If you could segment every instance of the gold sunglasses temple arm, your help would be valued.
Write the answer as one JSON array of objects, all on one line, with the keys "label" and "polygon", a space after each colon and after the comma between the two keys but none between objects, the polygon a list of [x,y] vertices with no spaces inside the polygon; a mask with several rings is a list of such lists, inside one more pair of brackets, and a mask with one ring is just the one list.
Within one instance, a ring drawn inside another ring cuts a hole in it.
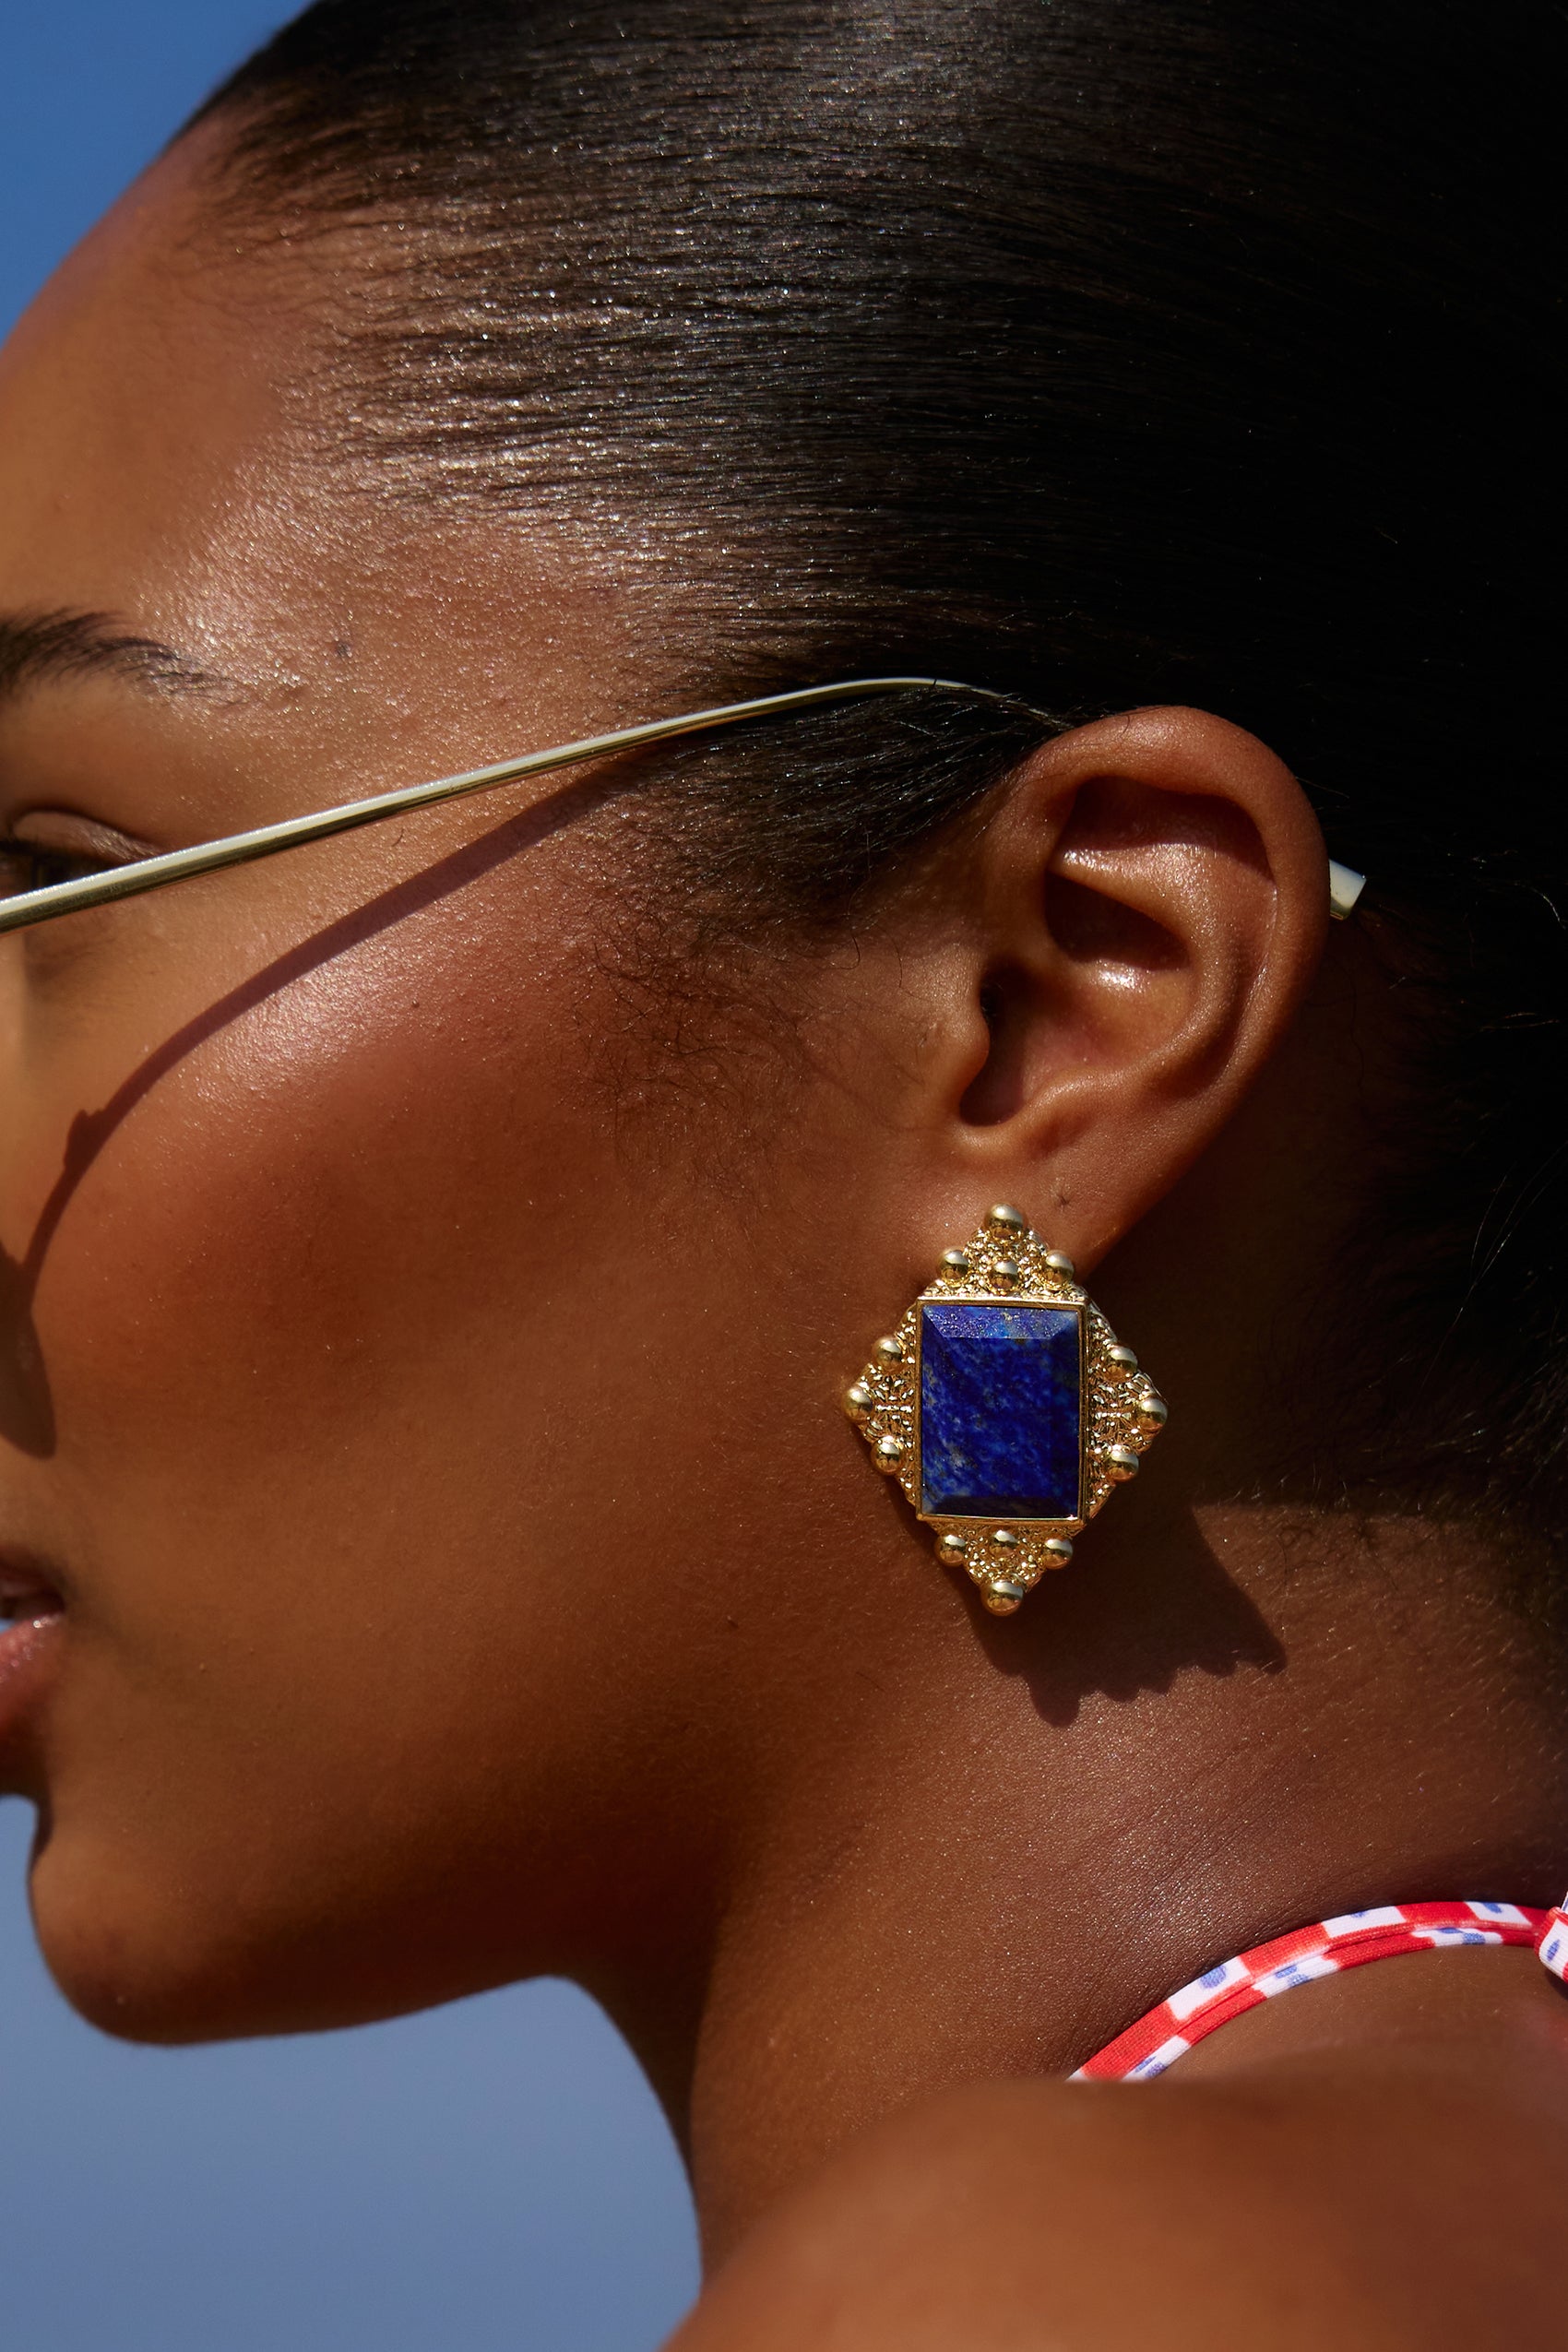
[{"label": "gold sunglasses temple arm", "polygon": [[[0,902],[0,935],[132,897],[178,882],[236,866],[477,791],[697,732],[808,708],[895,693],[924,691],[968,695],[1046,719],[1047,715],[997,692],[939,678],[901,676],[845,681],[715,707],[647,723],[201,844]],[[1330,861],[1330,913],[1338,921],[1349,916],[1365,884],[1362,875]]]},{"label": "gold sunglasses temple arm", "polygon": [[695,732],[821,705],[905,691],[985,693],[932,678],[897,677],[854,680],[760,698],[640,725],[350,803],[148,859],[99,874],[0,901],[0,935],[327,838],[391,817],[487,789]]}]

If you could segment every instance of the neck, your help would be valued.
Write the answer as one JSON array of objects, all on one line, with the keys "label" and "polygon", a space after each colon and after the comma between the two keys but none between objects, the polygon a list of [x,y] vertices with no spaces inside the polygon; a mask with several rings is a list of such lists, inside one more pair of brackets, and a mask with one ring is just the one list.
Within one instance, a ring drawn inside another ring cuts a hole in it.
[{"label": "neck", "polygon": [[[1002,1627],[944,1606],[941,1637],[897,1659],[849,1660],[738,1849],[680,2088],[706,2244],[719,2255],[760,2211],[847,2136],[904,2103],[975,2078],[1063,2074],[1203,1967],[1291,1926],[1379,1901],[1479,1895],[1542,1904],[1557,1899],[1568,1860],[1568,1784],[1528,1650],[1478,1569],[1475,1535],[1396,1522],[1359,1535],[1362,1558],[1319,1575],[1324,1523],[1229,1507],[1120,1530]],[[625,2021],[652,2061],[671,2037]]]}]

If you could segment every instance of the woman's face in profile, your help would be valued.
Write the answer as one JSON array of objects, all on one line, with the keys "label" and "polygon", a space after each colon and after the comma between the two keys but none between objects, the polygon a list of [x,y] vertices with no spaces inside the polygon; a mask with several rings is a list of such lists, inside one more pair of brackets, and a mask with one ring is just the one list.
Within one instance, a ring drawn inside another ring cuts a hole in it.
[{"label": "woman's face in profile", "polygon": [[[44,1949],[71,1996],[104,2025],[169,2037],[366,2015],[571,1958],[585,1918],[642,1904],[655,1833],[665,1882],[743,1799],[716,1770],[722,1724],[794,1636],[782,1584],[812,1467],[791,1453],[790,1395],[832,1397],[847,1316],[875,1320],[822,1272],[853,1260],[832,1088],[806,1148],[782,1166],[754,1141],[793,1074],[754,1040],[746,1091],[708,1094],[707,1063],[670,1056],[665,1024],[620,950],[626,826],[599,787],[549,779],[6,940],[0,979],[6,1118],[0,1151],[7,1459],[0,1542],[13,1581],[36,1572],[65,1602],[18,1670],[38,1686],[6,1772],[42,1809],[35,1900]],[[54,861],[179,845],[551,742],[631,716],[647,693],[613,608],[529,539],[438,530],[336,471],[304,390],[310,265],[213,262],[190,237],[189,167],[177,157],[90,242],[13,340],[0,375],[0,606],[17,621],[0,739],[5,830]],[[756,1370],[766,1305],[793,1316],[760,1413]],[[764,1538],[774,1555],[766,1650],[755,1622]]]},{"label": "woman's face in profile", "polygon": [[624,2029],[685,2142],[707,2251],[739,2248],[691,2343],[980,2342],[1262,2340],[1287,2302],[1359,2342],[1554,2290],[1561,2120],[1542,2120],[1562,1953],[1561,1165],[1543,1041],[1561,1026],[1560,822],[1541,774],[1538,641],[1539,166],[1515,125],[1543,27],[1501,41],[1392,11],[932,8],[311,7],[232,80],[48,289],[0,359],[0,889],[16,892],[777,687],[850,680],[856,702],[813,731],[693,730],[690,763],[583,765],[62,919],[24,904],[0,960],[0,1783],[37,1806],[33,1896],[44,1956],[80,2011],[128,2037],[184,2040],[356,2023],[543,1972],[575,1978]]}]

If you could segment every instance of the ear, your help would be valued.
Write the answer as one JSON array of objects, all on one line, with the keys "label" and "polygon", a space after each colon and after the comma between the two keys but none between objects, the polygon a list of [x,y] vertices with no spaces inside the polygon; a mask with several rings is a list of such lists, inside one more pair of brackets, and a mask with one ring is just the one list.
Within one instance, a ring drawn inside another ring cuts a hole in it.
[{"label": "ear", "polygon": [[1328,912],[1328,860],[1316,821],[1300,786],[1277,756],[1244,730],[1197,709],[1145,709],[1078,728],[1044,747],[998,794],[968,849],[965,919],[947,933],[941,1016],[921,1054],[920,1118],[946,1220],[956,1231],[984,1201],[1013,1198],[1086,1271],[1179,1180],[1229,1121],[1290,1023],[1321,956]]}]

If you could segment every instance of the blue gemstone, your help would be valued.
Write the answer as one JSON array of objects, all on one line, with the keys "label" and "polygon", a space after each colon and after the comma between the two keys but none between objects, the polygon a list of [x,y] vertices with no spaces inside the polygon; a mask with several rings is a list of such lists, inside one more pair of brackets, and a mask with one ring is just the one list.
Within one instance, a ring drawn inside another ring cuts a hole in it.
[{"label": "blue gemstone", "polygon": [[1078,1517],[1080,1472],[1081,1330],[1078,1311],[1051,1306],[944,1301],[922,1305],[921,1339],[921,1512],[930,1516],[1062,1519]]}]

